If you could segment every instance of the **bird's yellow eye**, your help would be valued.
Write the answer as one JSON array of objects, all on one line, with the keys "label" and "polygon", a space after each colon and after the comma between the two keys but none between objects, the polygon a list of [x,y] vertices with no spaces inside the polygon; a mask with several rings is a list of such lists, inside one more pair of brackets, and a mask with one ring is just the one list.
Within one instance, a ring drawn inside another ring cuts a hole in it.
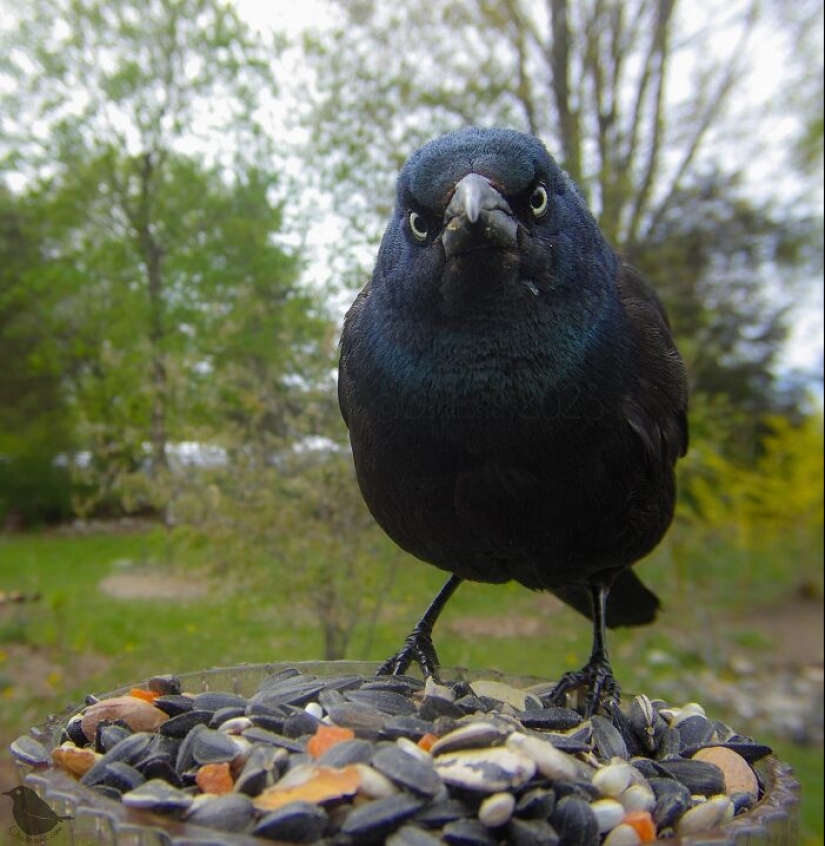
[{"label": "bird's yellow eye", "polygon": [[540,218],[546,213],[548,206],[548,196],[546,188],[542,185],[538,185],[533,192],[530,199],[530,210],[535,218]]},{"label": "bird's yellow eye", "polygon": [[428,235],[428,229],[425,217],[414,211],[409,212],[409,223],[412,234],[417,240],[422,242],[425,241]]}]

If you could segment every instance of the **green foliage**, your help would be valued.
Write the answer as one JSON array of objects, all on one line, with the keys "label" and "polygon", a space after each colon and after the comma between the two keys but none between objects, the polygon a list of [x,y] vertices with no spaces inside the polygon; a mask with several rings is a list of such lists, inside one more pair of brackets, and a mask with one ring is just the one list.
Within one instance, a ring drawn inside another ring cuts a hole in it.
[{"label": "green foliage", "polygon": [[823,530],[823,421],[821,413],[809,417],[796,426],[785,418],[777,417],[766,419],[768,430],[762,439],[762,453],[752,465],[743,466],[705,447],[700,456],[687,492],[699,521],[714,530],[729,529],[739,534],[745,547],[754,548],[784,532],[799,532],[814,536]]},{"label": "green foliage", "polygon": [[[232,8],[218,0],[156,0],[149,4],[38,0],[14,11],[15,29],[5,32],[1,69],[14,84],[3,88],[2,102],[10,116],[2,141],[7,167],[29,176],[31,204],[39,227],[36,260],[26,266],[26,286],[41,293],[52,315],[41,348],[47,361],[57,363],[63,393],[77,413],[81,445],[92,453],[91,467],[101,472],[105,499],[117,477],[145,465],[157,475],[166,467],[169,437],[181,437],[180,395],[189,389],[172,380],[190,368],[203,367],[203,344],[220,320],[228,290],[253,272],[268,277],[281,299],[296,279],[296,263],[270,243],[280,224],[270,158],[272,147],[257,123],[262,93],[276,90],[268,62],[270,44],[248,31]],[[211,108],[218,99],[226,101],[223,109]]]},{"label": "green foliage", "polygon": [[[265,590],[273,566],[279,570],[278,594],[311,613],[323,635],[323,655],[329,659],[345,657],[357,630],[367,643],[393,580],[395,563],[401,554],[380,531],[365,506],[356,485],[350,451],[340,440],[344,432],[328,381],[286,392],[264,365],[273,358],[252,350],[249,357],[234,360],[231,380],[220,379],[222,404],[213,410],[225,426],[211,443],[221,444],[227,459],[211,467],[193,468],[185,476],[172,474],[170,516],[194,548],[209,545],[211,567],[239,569],[258,589]],[[322,356],[317,366],[328,371],[331,362]]]},{"label": "green foliage", "polygon": [[735,421],[729,414],[717,423],[717,432],[704,432],[729,450],[725,439],[746,438],[752,450],[758,442],[758,429],[746,425],[769,411],[785,412],[804,403],[800,393],[788,396],[780,387],[775,374],[775,358],[786,340],[789,301],[766,284],[766,273],[787,280],[802,267],[811,269],[812,260],[806,251],[818,238],[817,223],[811,220],[791,222],[793,217],[774,202],[757,203],[743,195],[742,180],[716,171],[682,192],[658,216],[645,242],[628,249],[628,260],[644,270],[665,303],[690,375],[693,405],[724,403],[746,417]]},{"label": "green foliage", "polygon": [[354,482],[351,458],[347,451],[324,448],[318,451],[308,448],[293,455],[282,453],[268,466],[236,456],[232,464],[221,471],[208,473],[208,498],[192,495],[175,500],[175,518],[186,526],[188,542],[198,546],[207,541],[213,568],[220,572],[229,567],[250,581],[251,589],[267,592],[273,569],[280,574],[277,583],[278,598],[310,613],[323,637],[321,648],[324,659],[345,658],[357,633],[363,648],[371,642],[377,617],[394,582],[400,552],[385,537],[367,511]]},{"label": "green foliage", "polygon": [[690,462],[683,474],[683,494],[680,515],[702,537],[719,539],[739,551],[739,567],[752,572],[768,573],[767,561],[774,559],[783,568],[792,560],[791,572],[799,588],[822,596],[823,494],[823,419],[820,411],[795,424],[780,416],[762,420],[766,430],[761,439],[761,452],[752,463],[744,463],[731,459],[715,450],[712,443],[704,442],[694,448]]},{"label": "green foliage", "polygon": [[[74,440],[67,400],[62,390],[59,366],[48,354],[50,343],[48,332],[49,316],[48,305],[40,298],[38,287],[29,284],[32,264],[36,259],[41,244],[31,225],[31,211],[23,202],[0,188],[0,359],[3,363],[0,373],[0,524],[15,525],[65,519],[71,514],[71,483],[64,460]],[[62,456],[63,466],[56,463]]]},{"label": "green foliage", "polygon": [[54,463],[54,455],[0,456],[0,527],[5,523],[12,529],[24,525],[35,525],[46,522],[56,523],[67,520],[72,516],[72,482],[67,468]]},{"label": "green foliage", "polygon": [[[259,105],[261,90],[276,90],[268,62],[278,45],[245,27],[233,6],[221,0],[160,0],[108,3],[98,0],[34,0],[22,6],[8,3],[4,13],[12,24],[3,35],[1,71],[15,83],[2,94],[10,116],[5,128],[12,163],[43,167],[52,175],[56,169],[112,147],[126,157],[192,151],[193,143],[202,150],[213,145],[197,145],[196,138],[210,140],[222,135],[224,142],[216,156],[224,166],[265,153],[260,129],[251,115]],[[221,98],[227,99],[227,110],[211,108]]]},{"label": "green foliage", "polygon": [[[359,498],[344,452],[295,453],[294,446],[329,430],[339,438],[343,431],[327,377],[333,366],[332,330],[317,299],[298,286],[299,259],[277,243],[283,224],[274,140],[259,124],[262,102],[277,89],[270,65],[274,44],[247,31],[230,5],[214,0],[156,0],[149,4],[38,0],[15,12],[16,26],[0,65],[15,83],[1,94],[15,120],[6,125],[7,164],[34,175],[22,197],[33,247],[21,262],[15,290],[27,297],[12,303],[15,320],[39,326],[31,351],[52,366],[55,390],[72,438],[69,466],[77,483],[75,507],[81,514],[158,512],[210,546],[217,566],[222,556],[267,564],[294,556],[304,563],[283,582],[293,599],[304,596],[324,625],[327,655],[343,655],[371,584],[362,534],[375,544],[377,531]],[[318,551],[318,539],[326,532],[348,546]],[[332,424],[320,423],[307,407],[320,402]],[[298,540],[312,535],[312,550],[302,550]],[[10,235],[8,253],[21,247]],[[49,468],[54,449],[41,460]]]},{"label": "green foliage", "polygon": [[60,390],[60,373],[56,362],[50,358],[44,348],[48,340],[48,311],[41,299],[38,287],[29,284],[31,264],[36,261],[42,242],[32,230],[31,213],[25,202],[0,188],[0,358],[4,363],[0,376],[0,455],[13,456],[43,453],[56,454],[70,444],[70,430],[66,418],[66,404]]}]

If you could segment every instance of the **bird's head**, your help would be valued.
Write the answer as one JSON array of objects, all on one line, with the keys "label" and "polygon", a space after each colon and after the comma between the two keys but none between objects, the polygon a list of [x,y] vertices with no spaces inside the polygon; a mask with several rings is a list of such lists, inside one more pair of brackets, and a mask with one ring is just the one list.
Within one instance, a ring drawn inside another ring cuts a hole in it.
[{"label": "bird's head", "polygon": [[[544,294],[564,298],[565,293],[588,297],[588,288],[598,289],[615,276],[615,257],[600,232],[579,191],[537,138],[514,130],[468,128],[433,139],[410,157],[399,174],[395,210],[381,246],[377,268],[392,277],[392,284],[426,299],[425,286],[432,296],[456,298],[463,306],[486,299],[486,293],[527,299]],[[433,290],[432,280],[437,280],[438,292]]]}]

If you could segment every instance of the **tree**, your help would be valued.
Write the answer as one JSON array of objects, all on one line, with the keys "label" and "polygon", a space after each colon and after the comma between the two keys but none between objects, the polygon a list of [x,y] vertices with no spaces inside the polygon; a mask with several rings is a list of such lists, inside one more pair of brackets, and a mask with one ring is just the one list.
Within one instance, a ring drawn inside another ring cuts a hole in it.
[{"label": "tree", "polygon": [[[369,582],[385,578],[386,569],[364,553],[384,543],[355,488],[351,462],[340,440],[346,435],[333,397],[334,330],[317,296],[298,284],[301,262],[283,243],[285,197],[290,186],[276,171],[276,140],[260,130],[261,111],[276,88],[270,69],[271,46],[258,41],[242,26],[231,7],[216,0],[153,0],[149,3],[39,0],[9,13],[19,17],[1,64],[11,84],[3,88],[10,113],[20,117],[5,133],[6,167],[27,179],[24,195],[38,211],[31,223],[39,250],[25,262],[20,290],[38,291],[40,311],[49,317],[38,342],[56,368],[62,400],[71,410],[75,442],[92,456],[78,471],[92,482],[83,509],[99,509],[108,501],[134,512],[147,506],[163,513],[176,538],[206,540],[215,565],[231,560],[233,570],[271,585],[312,609],[323,628],[327,656],[341,657],[369,602]],[[319,450],[310,448],[320,434],[331,435]]]},{"label": "tree", "polygon": [[251,581],[250,590],[272,591],[274,583],[280,600],[308,609],[322,635],[324,660],[344,659],[357,634],[368,644],[382,608],[387,601],[401,553],[375,524],[356,485],[352,459],[330,376],[335,337],[331,327],[317,357],[316,377],[288,390],[269,377],[274,372],[255,348],[254,333],[242,332],[237,339],[241,347],[252,344],[245,354],[233,355],[230,370],[212,380],[226,400],[221,433],[210,442],[222,445],[225,458],[212,465],[192,466],[177,477],[169,515],[182,530],[178,537],[200,548],[206,538],[215,566],[225,566],[235,577]]},{"label": "tree", "polygon": [[682,515],[694,529],[714,532],[731,542],[745,555],[767,550],[783,566],[792,568],[802,589],[820,597],[822,593],[823,490],[823,419],[821,411],[795,423],[782,416],[765,418],[766,433],[762,440],[762,450],[757,459],[746,464],[732,460],[711,451],[701,457],[697,472],[691,475],[683,500]]},{"label": "tree", "polygon": [[[50,223],[54,228],[51,271],[76,307],[81,299],[92,315],[73,310],[95,352],[81,364],[80,390],[96,395],[101,416],[95,422],[112,433],[119,420],[112,416],[113,389],[131,406],[127,415],[136,443],[151,443],[150,471],[156,475],[167,467],[172,391],[170,372],[172,351],[186,345],[186,316],[196,320],[202,312],[201,291],[211,281],[219,255],[204,256],[221,219],[207,219],[199,209],[204,179],[188,183],[200,159],[211,178],[243,186],[242,173],[270,171],[270,143],[261,131],[256,114],[264,97],[276,89],[269,63],[271,46],[252,35],[229,5],[216,0],[153,0],[149,3],[52,0],[37,0],[5,12],[17,25],[3,37],[1,71],[8,82],[2,97],[5,114],[17,116],[4,125],[5,166],[37,184],[39,192],[51,198]],[[203,260],[196,273],[191,258],[197,253]],[[87,410],[92,396],[76,397]],[[277,221],[269,214],[270,235]]]},{"label": "tree", "polygon": [[627,249],[628,259],[646,270],[646,275],[667,300],[670,319],[680,332],[679,347],[690,372],[692,393],[725,398],[731,405],[756,422],[760,415],[776,411],[789,412],[802,403],[803,392],[799,390],[783,396],[775,385],[774,359],[785,338],[787,303],[775,296],[774,287],[784,276],[784,266],[803,262],[805,245],[812,236],[812,223],[780,221],[767,203],[761,205],[744,197],[740,179],[715,171],[673,201],[672,208],[660,217],[643,242]]},{"label": "tree", "polygon": [[[222,450],[244,449],[243,437],[264,430],[286,440],[288,404],[295,403],[293,379],[312,380],[318,369],[319,343],[328,330],[326,319],[312,296],[298,286],[298,259],[279,246],[273,236],[282,229],[282,212],[271,200],[274,176],[252,169],[233,181],[191,157],[170,155],[157,208],[157,232],[171,247],[165,252],[164,277],[171,295],[164,304],[165,430],[174,443],[196,442]],[[175,467],[155,467],[147,475],[145,444],[152,429],[153,385],[145,377],[145,363],[151,354],[151,340],[134,328],[146,324],[151,306],[133,275],[139,260],[133,240],[106,226],[74,225],[71,209],[77,196],[74,186],[64,185],[52,195],[51,210],[45,220],[58,240],[60,261],[51,260],[45,270],[55,281],[62,317],[52,336],[59,341],[68,391],[77,414],[79,440],[90,453],[95,497],[84,504],[87,509],[113,496],[131,508],[163,508],[181,481]],[[54,231],[59,220],[65,222],[66,231]]]},{"label": "tree", "polygon": [[13,455],[43,450],[53,456],[70,443],[65,404],[60,390],[59,377],[52,364],[39,355],[46,331],[43,311],[37,293],[24,285],[26,270],[38,252],[39,246],[30,230],[29,213],[24,204],[0,188],[0,358],[5,364],[0,370],[0,455]]},{"label": "tree", "polygon": [[[407,154],[431,135],[469,123],[506,123],[541,136],[588,197],[608,238],[658,281],[681,340],[689,347],[693,336],[713,337],[693,375],[696,390],[712,393],[738,384],[749,405],[773,406],[773,360],[786,332],[781,284],[765,297],[767,269],[786,284],[800,252],[785,248],[801,234],[810,239],[813,227],[788,196],[753,200],[741,164],[759,156],[762,133],[753,131],[764,105],[752,89],[747,97],[733,97],[746,86],[748,49],[759,24],[756,2],[744,0],[725,7],[681,9],[676,0],[590,0],[574,4],[561,0],[544,3],[436,0],[425,7],[365,0],[335,3],[340,25],[314,40],[315,102],[313,142],[324,184],[339,192],[339,206],[353,232],[374,240],[387,213],[393,175]],[[727,297],[727,269],[735,272],[737,296]],[[743,365],[753,372],[743,383],[731,369]],[[718,229],[703,216],[711,210],[713,222],[727,221]],[[702,242],[699,252],[691,252],[691,242]]]},{"label": "tree", "polygon": [[71,417],[61,385],[61,375],[54,360],[43,353],[50,344],[48,332],[48,311],[39,288],[27,285],[28,270],[39,254],[41,246],[30,224],[34,211],[31,206],[0,187],[0,359],[3,363],[0,373],[0,525],[65,518],[70,511],[70,489],[64,459],[71,451],[73,440]]},{"label": "tree", "polygon": [[[624,2],[550,0],[544,6],[511,0],[501,4],[472,0],[433,3],[425,10],[366,1],[338,4],[344,21],[329,37],[319,36],[316,45],[320,95],[314,128],[339,174],[374,186],[376,173],[385,179],[412,149],[434,132],[473,122],[507,122],[545,138],[561,164],[589,196],[608,238],[619,245],[639,243],[703,158],[708,138],[719,131],[729,93],[741,78],[742,51],[754,29],[755,4],[738,2],[722,17],[715,14],[688,33],[673,0],[635,0]],[[675,64],[681,71],[694,70],[692,90],[669,96]],[[735,36],[722,54],[696,49],[722,33]],[[356,154],[365,158],[374,167],[349,171]],[[691,37],[690,51],[683,43]]]},{"label": "tree", "polygon": [[790,66],[788,84],[777,90],[780,110],[797,113],[801,123],[801,131],[793,143],[794,163],[804,172],[813,173],[821,184],[825,137],[825,75],[823,67],[823,18],[825,11],[820,0],[804,0],[791,4],[776,0],[768,3],[769,13],[776,19],[778,32],[784,37]]}]

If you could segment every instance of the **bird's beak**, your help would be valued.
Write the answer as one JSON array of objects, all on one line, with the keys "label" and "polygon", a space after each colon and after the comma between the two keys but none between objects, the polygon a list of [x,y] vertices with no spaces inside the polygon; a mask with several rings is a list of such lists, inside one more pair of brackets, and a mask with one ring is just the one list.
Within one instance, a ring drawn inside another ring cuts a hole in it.
[{"label": "bird's beak", "polygon": [[456,255],[482,249],[493,249],[504,250],[516,248],[518,224],[508,203],[486,178],[476,173],[469,173],[458,182],[445,213],[445,223],[442,240],[447,259]]}]

